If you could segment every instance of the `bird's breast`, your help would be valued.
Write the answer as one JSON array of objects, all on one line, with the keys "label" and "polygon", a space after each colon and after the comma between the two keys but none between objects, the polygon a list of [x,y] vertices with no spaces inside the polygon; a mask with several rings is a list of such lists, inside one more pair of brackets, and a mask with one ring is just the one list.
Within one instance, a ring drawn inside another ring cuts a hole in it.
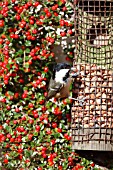
[{"label": "bird's breast", "polygon": [[56,98],[67,98],[68,97],[70,93],[69,89],[70,89],[71,82],[72,82],[71,78],[68,78],[66,82],[64,82],[64,86],[62,87],[61,91],[56,94]]}]

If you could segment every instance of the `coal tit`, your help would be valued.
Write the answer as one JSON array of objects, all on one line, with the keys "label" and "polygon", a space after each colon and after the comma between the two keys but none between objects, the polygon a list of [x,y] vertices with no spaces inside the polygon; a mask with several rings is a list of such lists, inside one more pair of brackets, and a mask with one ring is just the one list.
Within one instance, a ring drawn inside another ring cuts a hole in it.
[{"label": "coal tit", "polygon": [[[52,76],[50,80],[48,91],[48,95],[46,99],[46,101],[54,97],[54,98],[63,99],[69,97],[70,93],[70,86],[72,82],[72,78],[74,78],[78,76],[80,74],[76,73],[73,74],[72,72],[74,68],[75,69],[76,68],[71,67],[70,64],[66,63],[60,63],[56,64],[53,68],[53,72]],[[77,100],[79,99],[74,99]]]}]

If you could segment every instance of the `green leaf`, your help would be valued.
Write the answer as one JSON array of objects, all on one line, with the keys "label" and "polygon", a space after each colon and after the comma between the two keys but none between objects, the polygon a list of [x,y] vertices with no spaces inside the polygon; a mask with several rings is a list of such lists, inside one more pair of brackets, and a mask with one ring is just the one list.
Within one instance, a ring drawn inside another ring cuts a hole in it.
[{"label": "green leaf", "polygon": [[18,56],[18,55],[22,55],[23,54],[23,50],[21,49],[18,51],[17,51],[15,55]]},{"label": "green leaf", "polygon": [[23,62],[23,58],[19,57],[17,58],[16,59],[17,63],[19,63]]},{"label": "green leaf", "polygon": [[12,127],[10,126],[8,126],[4,129],[7,129],[5,130],[11,134],[12,134]]},{"label": "green leaf", "polygon": [[66,161],[62,163],[62,165],[66,170],[68,166],[68,161]]},{"label": "green leaf", "polygon": [[31,46],[31,41],[26,40],[25,45],[27,46]]},{"label": "green leaf", "polygon": [[9,70],[10,68],[10,64],[7,64],[6,66]]},{"label": "green leaf", "polygon": [[25,63],[24,67],[27,68],[29,68],[29,64],[27,63]]},{"label": "green leaf", "polygon": [[54,150],[57,154],[58,148],[58,146],[55,146],[54,149]]},{"label": "green leaf", "polygon": [[48,168],[49,170],[53,170],[54,169],[50,166],[48,166]]},{"label": "green leaf", "polygon": [[44,129],[44,125],[42,125],[41,128],[42,131]]},{"label": "green leaf", "polygon": [[30,150],[24,150],[24,152],[26,156],[27,157],[31,157],[32,155],[32,151]]},{"label": "green leaf", "polygon": [[34,136],[38,136],[40,134],[38,132],[34,132],[33,134]]},{"label": "green leaf", "polygon": [[0,19],[4,17],[2,16],[4,15],[0,14]]},{"label": "green leaf", "polygon": [[30,49],[28,48],[26,48],[25,52],[28,53],[30,53]]},{"label": "green leaf", "polygon": [[8,94],[12,96],[14,95],[14,92],[10,91],[8,91]]},{"label": "green leaf", "polygon": [[18,112],[18,115],[15,111],[14,118],[17,119],[20,117],[21,117],[21,113],[19,114]]},{"label": "green leaf", "polygon": [[13,151],[11,153],[10,151],[10,156],[13,157],[17,157],[19,154],[17,152]]},{"label": "green leaf", "polygon": [[33,58],[29,56],[25,56],[25,61],[27,61]]},{"label": "green leaf", "polygon": [[58,0],[58,5],[61,6],[62,5],[62,1],[60,0]]}]

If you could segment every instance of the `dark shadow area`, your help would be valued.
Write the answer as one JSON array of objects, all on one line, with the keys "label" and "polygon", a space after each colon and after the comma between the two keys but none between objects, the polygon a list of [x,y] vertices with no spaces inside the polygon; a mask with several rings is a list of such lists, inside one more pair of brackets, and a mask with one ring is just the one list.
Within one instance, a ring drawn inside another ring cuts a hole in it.
[{"label": "dark shadow area", "polygon": [[[100,35],[104,35],[102,34],[106,35],[110,35],[108,33],[108,31],[105,25],[101,26],[101,24],[97,24],[99,25],[92,25],[92,27],[88,30],[87,35],[87,40],[89,40],[91,44],[93,44],[96,37]],[[101,39],[101,41],[102,41],[102,40]]]},{"label": "dark shadow area", "polygon": [[113,2],[111,1],[106,1],[102,0],[104,1],[100,0],[102,1],[97,0],[91,1],[93,0],[80,0],[79,3],[79,8],[83,8],[81,9],[90,14],[91,14],[99,16],[101,12],[101,16],[106,16],[104,15],[109,16],[110,12],[111,11],[112,11]]},{"label": "dark shadow area", "polygon": [[96,151],[82,150],[76,150],[76,153],[80,154],[78,155],[85,158],[86,158],[86,159],[94,161],[94,163],[107,168],[110,169],[112,169],[113,167],[113,152],[111,151]]}]

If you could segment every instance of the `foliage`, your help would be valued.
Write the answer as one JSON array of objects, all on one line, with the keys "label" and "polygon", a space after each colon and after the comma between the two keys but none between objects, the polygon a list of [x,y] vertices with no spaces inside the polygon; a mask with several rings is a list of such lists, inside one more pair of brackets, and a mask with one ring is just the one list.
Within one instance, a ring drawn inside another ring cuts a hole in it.
[{"label": "foliage", "polygon": [[[37,170],[47,169],[51,170],[58,169],[60,170],[71,169],[75,170],[79,169],[83,169],[83,166],[89,167],[93,167],[92,162],[83,163],[78,155],[71,150],[70,115],[70,109],[69,105],[71,101],[67,99],[62,101],[60,106],[58,106],[53,102],[48,102],[45,106],[45,98],[47,95],[47,88],[50,77],[53,64],[55,61],[55,56],[52,50],[53,45],[58,43],[62,37],[74,35],[73,20],[69,20],[73,14],[73,10],[69,3],[64,0],[30,1],[24,0],[12,0],[10,1],[6,1],[0,2],[0,145],[2,149],[1,158],[1,166],[5,167],[8,169],[17,169],[21,170],[26,169],[32,170],[39,169]],[[65,49],[65,51],[68,55],[66,60],[72,59],[74,48],[70,46],[70,49]]]}]

